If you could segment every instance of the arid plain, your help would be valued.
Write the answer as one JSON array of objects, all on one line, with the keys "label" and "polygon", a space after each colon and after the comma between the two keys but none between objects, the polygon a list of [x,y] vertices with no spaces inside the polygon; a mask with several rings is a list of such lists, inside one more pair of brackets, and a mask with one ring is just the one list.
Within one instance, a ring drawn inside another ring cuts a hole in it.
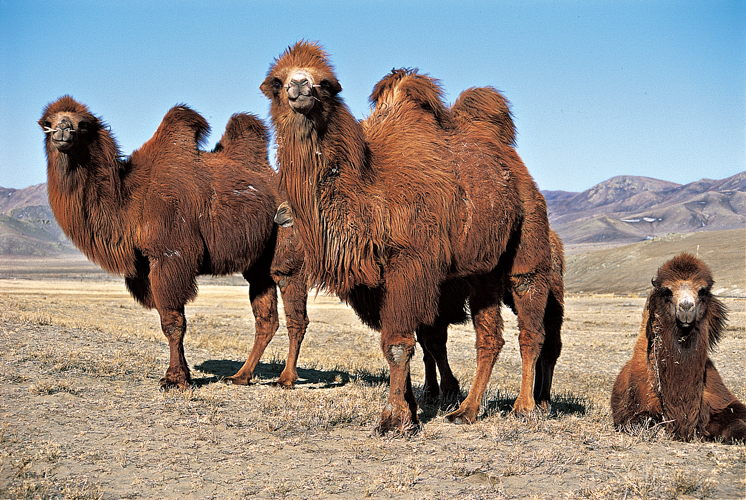
[{"label": "arid plain", "polygon": [[[506,309],[506,345],[496,365],[479,420],[471,426],[450,425],[443,417],[449,402],[419,405],[423,429],[413,437],[376,437],[372,432],[387,394],[387,374],[377,334],[363,326],[350,309],[333,297],[312,294],[309,299],[310,323],[299,361],[299,382],[296,390],[281,390],[269,385],[279,374],[288,348],[284,323],[262,359],[253,386],[226,386],[220,381],[241,367],[254,338],[246,287],[238,277],[201,279],[199,298],[187,307],[186,353],[196,382],[193,390],[161,392],[157,383],[167,367],[168,351],[155,312],[142,309],[129,297],[120,278],[108,276],[80,257],[49,259],[2,258],[0,271],[0,498],[52,499],[175,498],[185,499],[314,498],[488,499],[511,498],[744,498],[746,494],[746,446],[703,442],[683,443],[671,440],[657,427],[615,431],[610,418],[609,394],[616,375],[629,356],[639,328],[645,292],[656,267],[681,250],[696,252],[713,267],[717,289],[731,312],[724,339],[712,357],[725,382],[741,400],[746,400],[743,231],[663,238],[626,247],[587,250],[569,248],[564,345],[555,376],[552,412],[518,418],[508,412],[519,388],[520,369],[515,318]],[[465,392],[474,374],[474,333],[470,325],[451,327],[449,341],[450,360]],[[424,381],[420,350],[411,364],[416,394]]]}]

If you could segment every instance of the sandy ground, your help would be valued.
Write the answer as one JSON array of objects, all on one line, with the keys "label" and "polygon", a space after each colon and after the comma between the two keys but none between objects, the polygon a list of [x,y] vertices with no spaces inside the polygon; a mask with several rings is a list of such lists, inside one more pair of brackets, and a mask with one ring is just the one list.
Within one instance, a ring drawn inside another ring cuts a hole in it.
[{"label": "sandy ground", "polygon": [[[655,428],[620,434],[612,427],[607,399],[616,374],[631,353],[644,299],[640,297],[568,296],[563,351],[557,367],[554,389],[555,414],[518,418],[507,412],[518,391],[520,372],[515,320],[506,312],[506,346],[496,366],[478,423],[470,426],[450,425],[443,417],[445,404],[421,405],[422,432],[412,437],[378,437],[371,434],[387,392],[377,334],[362,326],[352,312],[335,298],[318,296],[310,302],[311,324],[301,353],[298,388],[289,392],[269,385],[280,372],[288,343],[283,326],[262,360],[253,386],[227,387],[218,380],[240,368],[253,337],[245,287],[203,284],[199,299],[186,310],[191,323],[185,350],[196,382],[194,390],[161,392],[157,384],[167,365],[168,348],[157,328],[157,316],[134,305],[119,282],[0,279],[0,498],[165,498],[172,499],[241,498],[434,498],[744,498],[746,494],[746,445],[673,442]],[[743,401],[746,397],[744,366],[744,300],[728,300],[733,325],[713,358],[726,383]],[[469,325],[452,327],[448,346],[456,374],[467,391],[474,371],[473,333]],[[416,390],[423,381],[419,350],[411,366]],[[238,337],[237,345],[221,341],[225,336]]]}]

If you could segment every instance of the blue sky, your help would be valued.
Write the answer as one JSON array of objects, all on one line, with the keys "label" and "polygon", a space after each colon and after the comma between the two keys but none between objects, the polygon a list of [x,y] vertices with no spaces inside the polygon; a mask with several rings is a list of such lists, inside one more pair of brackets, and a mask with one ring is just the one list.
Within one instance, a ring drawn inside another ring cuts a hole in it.
[{"label": "blue sky", "polygon": [[487,1],[482,2],[294,1],[74,1],[0,0],[0,187],[21,188],[47,181],[41,132],[36,123],[45,105],[68,93],[110,124],[124,154],[129,154],[152,136],[165,112],[176,103],[186,103],[204,115],[213,127],[209,148],[218,140],[231,113],[248,110],[267,120],[269,104],[258,88],[274,58],[299,39],[320,41],[329,52],[344,90],[341,94],[357,119],[369,115],[368,97],[375,83],[394,67],[415,67],[441,80],[450,103],[467,87],[491,85],[503,91],[512,104],[518,131],[518,151],[542,190],[581,191],[616,175],[643,175],[680,183],[728,177],[746,169],[746,1]]}]

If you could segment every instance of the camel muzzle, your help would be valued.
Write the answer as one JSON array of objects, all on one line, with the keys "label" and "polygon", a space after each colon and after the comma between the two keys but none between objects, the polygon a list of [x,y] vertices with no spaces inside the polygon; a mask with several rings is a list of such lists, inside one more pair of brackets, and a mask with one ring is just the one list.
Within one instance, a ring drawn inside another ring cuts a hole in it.
[{"label": "camel muzzle", "polygon": [[694,323],[696,319],[697,308],[694,302],[687,300],[682,300],[678,305],[676,312],[676,318],[680,325],[684,327],[687,327]]},{"label": "camel muzzle", "polygon": [[73,135],[76,131],[73,127],[71,123],[63,121],[53,129],[48,127],[44,129],[45,133],[51,133],[52,144],[59,150],[65,151],[71,148],[73,144]]},{"label": "camel muzzle", "polygon": [[307,78],[299,79],[293,78],[285,87],[291,108],[296,112],[306,114],[312,109],[317,99],[313,94],[313,87],[316,87]]}]

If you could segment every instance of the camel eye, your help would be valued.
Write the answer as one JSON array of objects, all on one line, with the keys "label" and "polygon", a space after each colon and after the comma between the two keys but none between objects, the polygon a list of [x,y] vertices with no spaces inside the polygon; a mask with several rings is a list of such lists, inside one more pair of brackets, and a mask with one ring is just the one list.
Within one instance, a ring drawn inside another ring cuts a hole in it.
[{"label": "camel eye", "polygon": [[672,291],[669,288],[665,287],[661,287],[661,296],[667,299],[670,299],[673,295]]},{"label": "camel eye", "polygon": [[48,120],[46,120],[41,123],[42,128],[51,128],[51,122]]},{"label": "camel eye", "polygon": [[709,291],[707,287],[701,287],[698,292],[698,296],[701,298],[707,296]]},{"label": "camel eye", "polygon": [[282,88],[282,83],[278,78],[273,79],[271,86],[272,85],[273,90],[278,91]]}]

